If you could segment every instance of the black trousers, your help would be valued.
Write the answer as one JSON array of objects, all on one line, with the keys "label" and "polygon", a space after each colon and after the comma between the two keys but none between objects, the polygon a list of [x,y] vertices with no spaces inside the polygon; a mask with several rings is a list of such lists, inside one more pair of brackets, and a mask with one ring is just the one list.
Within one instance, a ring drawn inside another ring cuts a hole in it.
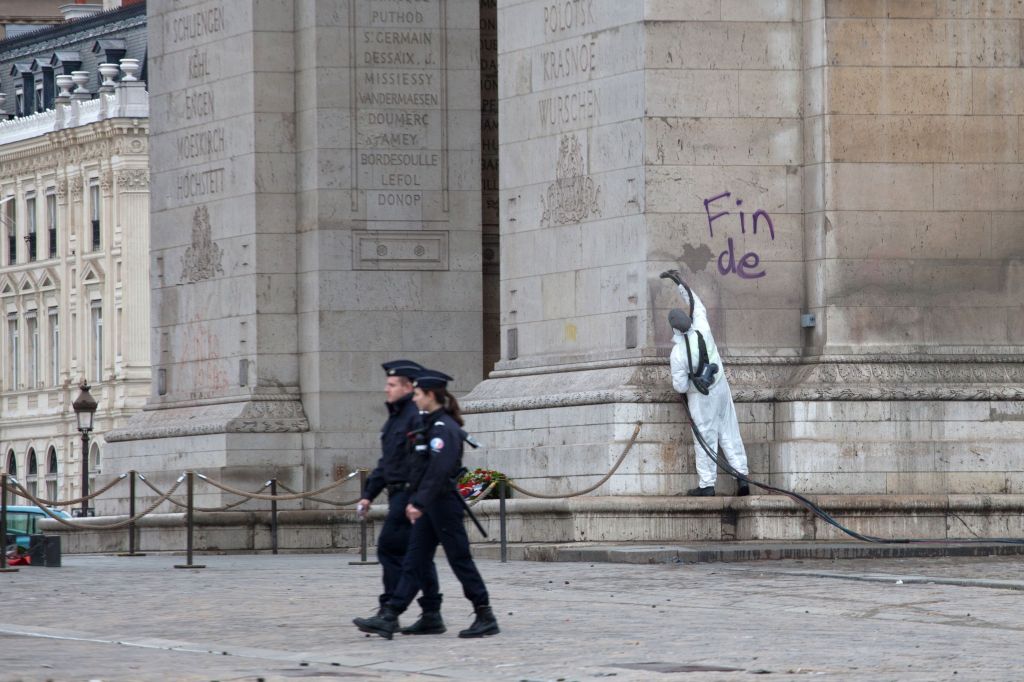
[{"label": "black trousers", "polygon": [[[402,567],[409,543],[412,525],[404,514],[410,495],[407,491],[389,494],[389,503],[388,514],[384,522],[377,544],[377,556],[383,570],[383,593],[378,597],[381,606],[388,602],[398,586],[402,573]],[[425,575],[422,584],[423,596],[419,603],[424,611],[436,611],[440,610],[442,600],[436,570],[431,563],[432,571]]]},{"label": "black trousers", "polygon": [[422,586],[425,599],[427,595],[425,587],[437,579],[434,558],[438,544],[443,547],[451,569],[462,586],[464,595],[475,607],[489,604],[488,592],[481,576],[471,556],[468,538],[463,524],[464,510],[458,498],[458,493],[453,490],[441,495],[439,499],[425,509],[423,514],[412,527],[408,547],[402,568],[401,578],[387,605],[400,613],[404,612]]}]

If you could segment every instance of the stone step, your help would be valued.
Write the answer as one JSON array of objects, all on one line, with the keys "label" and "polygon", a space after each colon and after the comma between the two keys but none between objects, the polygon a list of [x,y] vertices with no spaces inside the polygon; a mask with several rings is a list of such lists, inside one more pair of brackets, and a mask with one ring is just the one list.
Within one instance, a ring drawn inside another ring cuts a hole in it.
[{"label": "stone step", "polygon": [[[821,519],[790,498],[782,495],[753,495],[747,498],[719,496],[713,498],[614,496],[587,496],[555,500],[520,498],[507,500],[506,531],[509,542],[636,542],[640,543],[738,541],[844,541],[850,537]],[[905,538],[967,539],[1003,537],[1024,537],[1024,495],[818,495],[808,497],[844,525],[859,533],[892,539]],[[485,500],[474,509],[491,536],[498,534],[498,501]]]},{"label": "stone step", "polygon": [[[689,498],[685,497],[586,496],[554,500],[519,498],[506,500],[506,535],[508,542],[522,546],[540,545],[584,547],[588,544],[627,543],[673,547],[704,543],[837,543],[846,548],[850,538],[786,496],[756,495],[748,497]],[[813,496],[815,501],[838,521],[860,533],[890,539],[902,538],[965,541],[999,538],[1024,538],[1024,495],[847,495],[843,496]],[[359,547],[361,529],[350,510],[293,510],[280,512],[278,538],[281,551],[334,551]],[[195,551],[243,553],[270,550],[270,515],[268,511],[246,512],[196,512]],[[100,517],[81,521],[87,530],[72,530],[48,520],[40,523],[45,532],[61,534],[65,554],[120,552],[127,550],[127,531],[101,528],[125,517]],[[182,551],[185,546],[184,513],[145,516],[138,524],[138,551]],[[494,543],[500,536],[499,501],[486,499],[472,508],[489,535],[486,541],[467,520],[467,528],[472,542]],[[386,513],[385,505],[374,506],[365,532],[372,546]],[[870,545],[892,551],[926,551],[915,545]]]},{"label": "stone step", "polygon": [[[713,563],[795,559],[881,559],[925,557],[966,557],[1019,555],[1024,554],[1024,537],[1018,543],[976,542],[926,542],[903,544],[883,544],[860,542],[798,542],[784,543],[748,542],[676,544],[655,545],[623,543],[578,543],[556,544],[537,543],[515,544],[507,546],[507,559],[513,561],[620,563],[643,564],[674,563]],[[474,556],[490,559],[500,559],[500,546],[496,542],[474,545]]]}]

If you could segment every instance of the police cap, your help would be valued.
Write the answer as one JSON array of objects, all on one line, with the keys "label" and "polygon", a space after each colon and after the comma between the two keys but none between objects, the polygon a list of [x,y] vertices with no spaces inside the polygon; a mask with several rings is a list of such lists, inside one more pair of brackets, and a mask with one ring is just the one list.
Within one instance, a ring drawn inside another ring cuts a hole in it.
[{"label": "police cap", "polygon": [[420,364],[409,360],[401,359],[383,363],[382,366],[388,376],[399,376],[407,378],[411,380],[416,378],[424,369]]},{"label": "police cap", "polygon": [[436,370],[424,369],[415,378],[413,383],[414,387],[428,389],[447,388],[447,382],[454,380],[449,376]]}]

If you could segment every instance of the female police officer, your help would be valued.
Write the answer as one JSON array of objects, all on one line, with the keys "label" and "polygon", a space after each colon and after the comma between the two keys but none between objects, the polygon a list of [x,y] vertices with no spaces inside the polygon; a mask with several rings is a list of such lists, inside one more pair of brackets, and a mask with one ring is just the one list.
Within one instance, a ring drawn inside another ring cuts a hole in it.
[{"label": "female police officer", "polygon": [[405,513],[413,524],[398,586],[375,617],[354,619],[360,630],[390,639],[399,626],[398,617],[409,605],[422,585],[427,584],[435,571],[433,559],[438,543],[444,548],[450,567],[462,585],[464,595],[472,602],[476,616],[471,626],[459,633],[459,638],[482,637],[499,633],[499,628],[490,606],[488,592],[471,556],[468,539],[463,523],[464,509],[454,480],[461,467],[462,443],[462,421],[457,401],[446,389],[450,376],[431,370],[424,370],[415,378],[413,399],[420,410],[426,412],[421,433],[417,436],[410,472],[411,495]]}]

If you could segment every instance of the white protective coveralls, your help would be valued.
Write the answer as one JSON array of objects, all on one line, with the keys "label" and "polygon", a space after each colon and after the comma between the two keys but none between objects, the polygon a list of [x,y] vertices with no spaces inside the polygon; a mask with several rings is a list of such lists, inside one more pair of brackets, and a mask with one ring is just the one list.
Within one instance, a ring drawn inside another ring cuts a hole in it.
[{"label": "white protective coveralls", "polygon": [[[730,465],[743,475],[749,474],[745,449],[740,435],[738,421],[729,385],[725,376],[724,367],[707,319],[706,308],[696,293],[693,293],[692,327],[684,334],[674,329],[673,340],[675,344],[670,356],[670,364],[673,386],[677,392],[686,394],[690,413],[695,425],[717,457],[719,445]],[[705,341],[709,363],[718,364],[719,370],[707,396],[701,393],[689,382],[689,366],[687,360],[687,339],[689,343],[690,360],[695,371],[699,364],[699,345],[696,331],[700,332]],[[714,487],[717,475],[717,467],[701,446],[694,434],[694,447],[696,454],[696,467],[701,488]],[[688,311],[690,296],[682,285],[677,285],[685,304],[683,309]]]}]

